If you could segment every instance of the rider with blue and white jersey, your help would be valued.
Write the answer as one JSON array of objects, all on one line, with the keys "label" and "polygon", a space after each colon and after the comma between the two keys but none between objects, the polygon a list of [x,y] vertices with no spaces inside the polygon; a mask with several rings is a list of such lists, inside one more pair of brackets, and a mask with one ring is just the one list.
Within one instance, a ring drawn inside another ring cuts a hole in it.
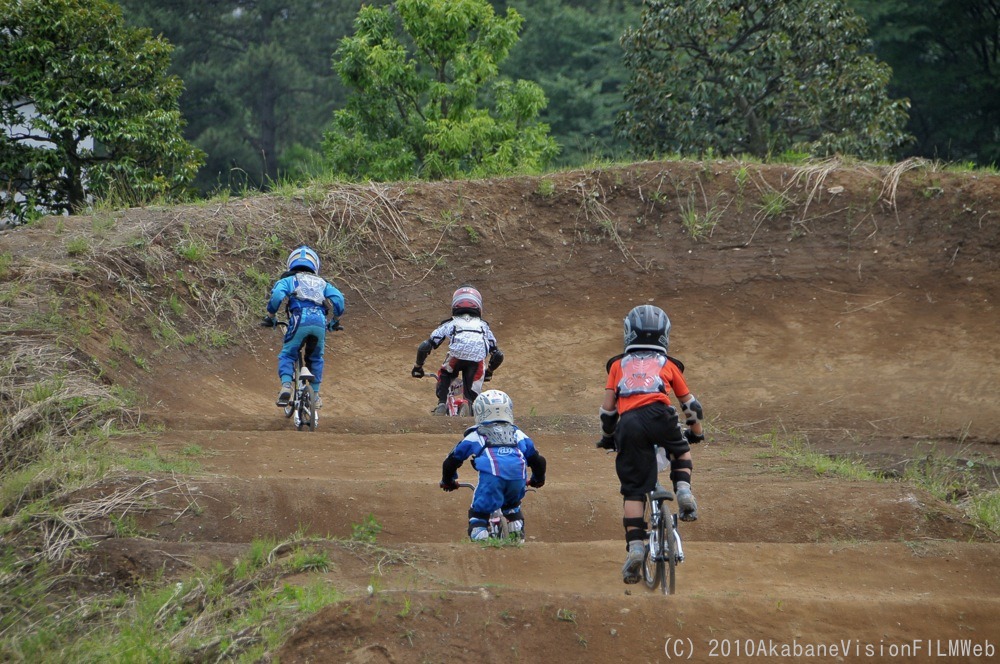
[{"label": "rider with blue and white jersey", "polygon": [[286,263],[287,271],[274,285],[266,308],[268,315],[264,323],[272,325],[276,322],[274,317],[283,302],[287,300],[288,323],[283,346],[278,355],[278,373],[282,384],[277,403],[280,407],[286,405],[291,396],[295,361],[303,344],[306,344],[306,363],[314,377],[312,383],[316,408],[321,407],[322,403],[319,393],[323,375],[326,330],[334,328],[345,307],[344,297],[341,291],[318,275],[320,263],[317,253],[305,245],[292,251]]},{"label": "rider with blue and white jersey", "polygon": [[513,424],[499,423],[491,423],[474,426],[466,430],[465,435],[450,455],[460,459],[472,458],[472,467],[481,473],[487,473],[504,480],[527,480],[527,458],[536,455],[537,451],[531,438]]},{"label": "rider with blue and white jersey", "polygon": [[[519,506],[526,492],[526,486],[541,487],[545,481],[546,461],[538,452],[533,441],[513,423],[513,404],[509,396],[500,390],[487,390],[480,395],[472,405],[477,424],[466,430],[463,438],[443,462],[440,487],[446,491],[457,490],[457,471],[467,458],[473,457],[472,466],[480,474],[469,512],[469,537],[475,541],[488,537],[487,527],[490,514],[500,507],[508,522],[510,530],[523,538],[524,517]],[[530,481],[527,472],[528,467],[532,471]]]}]

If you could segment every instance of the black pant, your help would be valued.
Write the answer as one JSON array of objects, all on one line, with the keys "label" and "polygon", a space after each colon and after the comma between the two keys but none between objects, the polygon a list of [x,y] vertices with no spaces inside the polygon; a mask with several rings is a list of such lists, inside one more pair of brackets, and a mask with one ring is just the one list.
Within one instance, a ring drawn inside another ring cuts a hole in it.
[{"label": "black pant", "polygon": [[654,446],[664,447],[673,458],[690,451],[690,447],[683,435],[676,412],[673,407],[661,402],[657,402],[621,413],[615,434],[618,451],[616,458],[616,469],[621,485],[621,494],[627,499],[640,499],[654,488],[658,474]]},{"label": "black pant", "polygon": [[439,381],[436,387],[436,393],[439,403],[446,402],[450,386],[456,374],[460,372],[462,376],[464,397],[471,404],[478,396],[472,388],[477,373],[482,363],[470,360],[455,359],[454,364],[454,372],[448,372],[442,367],[438,374]]}]

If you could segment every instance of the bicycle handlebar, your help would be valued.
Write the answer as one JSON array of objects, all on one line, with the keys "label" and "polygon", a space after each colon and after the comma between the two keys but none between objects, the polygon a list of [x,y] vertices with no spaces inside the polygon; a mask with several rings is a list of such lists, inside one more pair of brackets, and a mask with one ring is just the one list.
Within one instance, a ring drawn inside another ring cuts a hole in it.
[{"label": "bicycle handlebar", "polygon": [[[261,326],[266,327],[285,328],[286,330],[288,326],[288,322],[283,320],[274,319],[272,324],[268,323],[269,318],[265,318],[265,322],[261,322]],[[332,323],[332,327],[327,323],[327,330],[332,332],[339,331],[343,331],[345,328],[340,323],[339,319],[333,319]]]},{"label": "bicycle handlebar", "polygon": [[[456,483],[457,487],[462,488],[468,488],[474,490],[476,489],[476,485],[470,483],[464,482]],[[534,492],[538,490],[534,487],[526,487],[526,491]]]}]

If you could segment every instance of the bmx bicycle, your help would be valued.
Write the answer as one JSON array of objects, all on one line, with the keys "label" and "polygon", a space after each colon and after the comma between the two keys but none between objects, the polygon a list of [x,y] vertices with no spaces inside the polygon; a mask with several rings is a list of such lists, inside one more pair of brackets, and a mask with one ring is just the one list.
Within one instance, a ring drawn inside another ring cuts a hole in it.
[{"label": "bmx bicycle", "polygon": [[[681,538],[677,529],[678,516],[669,503],[673,503],[675,496],[673,492],[666,489],[657,481],[654,489],[647,494],[648,540],[643,566],[643,578],[647,587],[654,590],[660,585],[663,594],[675,594],[676,566],[684,560]],[[657,447],[657,459],[666,459],[664,448]],[[670,465],[668,458],[664,467],[659,468],[659,472],[669,474]]]},{"label": "bmx bicycle", "polygon": [[[312,384],[314,376],[308,367],[305,359],[315,346],[317,339],[310,334],[300,347],[293,366],[293,391],[288,403],[282,407],[285,418],[291,418],[296,430],[300,431],[307,429],[311,432],[315,431],[318,425],[319,414],[315,404],[315,396]],[[274,326],[286,331],[288,325],[286,321],[277,321]],[[337,321],[333,321],[330,331],[338,331],[343,329]]]},{"label": "bmx bicycle", "polygon": [[[457,372],[449,385],[449,387],[445,403],[446,408],[445,415],[452,417],[470,417],[473,415],[472,402],[465,398],[464,389],[463,377],[461,372]],[[483,382],[489,382],[492,378],[492,374],[483,377]],[[434,377],[437,382],[440,378],[434,373]]]},{"label": "bmx bicycle", "polygon": [[[490,514],[487,525],[487,530],[489,539],[505,541],[515,537],[521,542],[524,538],[524,531],[511,531],[509,525],[508,521],[502,512],[502,508],[498,508]],[[465,482],[458,482],[456,486],[471,489],[474,493],[476,485]],[[537,490],[533,487],[527,487],[527,491],[533,492]]]},{"label": "bmx bicycle", "polygon": [[446,399],[446,411],[448,416],[471,417],[473,414],[471,402],[465,398],[462,373],[458,372],[449,385],[448,395]]}]

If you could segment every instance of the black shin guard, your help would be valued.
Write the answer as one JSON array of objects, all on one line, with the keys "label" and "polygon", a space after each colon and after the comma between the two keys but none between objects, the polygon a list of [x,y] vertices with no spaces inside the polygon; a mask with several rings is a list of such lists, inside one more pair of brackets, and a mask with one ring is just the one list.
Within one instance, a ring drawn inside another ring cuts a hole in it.
[{"label": "black shin guard", "polygon": [[627,517],[623,519],[623,525],[625,528],[625,538],[627,544],[633,541],[643,541],[646,537],[646,530],[648,526],[647,522],[641,517]]},{"label": "black shin guard", "polygon": [[468,534],[470,537],[474,527],[487,527],[489,523],[490,513],[475,511],[470,508],[468,512],[469,519]]},{"label": "black shin guard", "polygon": [[687,481],[690,485],[693,469],[693,462],[690,460],[672,460],[670,478],[675,489],[678,481]]}]

